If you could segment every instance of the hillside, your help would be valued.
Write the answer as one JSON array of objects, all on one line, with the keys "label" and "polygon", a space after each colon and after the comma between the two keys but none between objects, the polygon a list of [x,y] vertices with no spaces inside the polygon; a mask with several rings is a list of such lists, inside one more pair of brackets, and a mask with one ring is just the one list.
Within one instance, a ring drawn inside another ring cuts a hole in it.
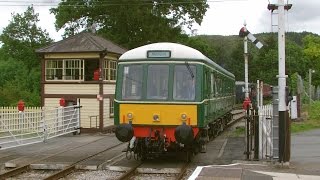
[{"label": "hillside", "polygon": [[[253,35],[256,37],[265,45],[260,51],[255,47],[253,43],[248,42],[249,60],[249,81],[253,82],[259,79],[261,79],[270,84],[277,84],[277,80],[275,77],[278,70],[278,61],[277,46],[278,42],[276,33],[262,33]],[[200,35],[193,38],[198,38],[202,40],[215,50],[215,55],[205,54],[221,66],[235,74],[237,80],[244,80],[243,39],[236,35],[227,36],[215,35]],[[286,46],[287,72],[289,75],[297,72],[303,76],[308,64],[304,64],[297,61],[305,59],[303,53],[303,38],[309,35],[320,36],[309,32],[288,32],[286,35]]]}]

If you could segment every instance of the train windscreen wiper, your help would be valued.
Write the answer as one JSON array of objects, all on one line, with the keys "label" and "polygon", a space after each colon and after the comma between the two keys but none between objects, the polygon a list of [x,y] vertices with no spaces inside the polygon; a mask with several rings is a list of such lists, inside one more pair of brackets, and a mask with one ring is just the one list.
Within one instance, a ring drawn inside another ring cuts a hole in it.
[{"label": "train windscreen wiper", "polygon": [[192,71],[188,62],[186,61],[185,63],[188,70],[190,74],[192,79],[194,78],[194,75]]}]

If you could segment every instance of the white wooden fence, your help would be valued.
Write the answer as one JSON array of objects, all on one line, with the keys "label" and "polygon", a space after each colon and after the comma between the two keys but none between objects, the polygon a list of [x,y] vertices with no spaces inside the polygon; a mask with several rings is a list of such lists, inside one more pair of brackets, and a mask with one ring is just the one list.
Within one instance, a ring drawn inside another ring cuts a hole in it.
[{"label": "white wooden fence", "polygon": [[75,133],[79,131],[80,117],[80,106],[70,106],[66,107],[61,107],[50,109],[46,109],[38,107],[36,108],[25,108],[24,112],[19,112],[16,107],[4,107],[0,108],[0,150],[16,147],[24,145],[36,143],[45,141],[48,139],[59,136],[69,133]]},{"label": "white wooden fence", "polygon": [[272,134],[273,121],[272,123],[273,117],[273,105],[271,104],[267,105],[265,105],[257,107],[259,108],[258,113],[259,111],[259,159],[271,159],[273,156],[273,144],[272,140],[273,132]]},{"label": "white wooden fence", "polygon": [[[0,126],[0,130],[2,130],[6,129],[12,131],[19,131],[17,130],[23,131],[30,130],[34,131],[37,126],[36,124],[41,122],[42,107],[26,107],[24,111],[24,113],[19,113],[17,107],[0,107],[0,120],[1,122]],[[32,128],[31,125],[35,125]]]}]

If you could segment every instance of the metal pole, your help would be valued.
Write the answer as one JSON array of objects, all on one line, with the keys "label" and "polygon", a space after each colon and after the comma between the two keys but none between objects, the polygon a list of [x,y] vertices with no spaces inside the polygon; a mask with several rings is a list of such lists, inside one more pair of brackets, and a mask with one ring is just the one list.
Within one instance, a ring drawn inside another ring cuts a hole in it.
[{"label": "metal pole", "polygon": [[256,91],[257,92],[256,95],[257,103],[257,107],[260,107],[260,82],[261,81],[257,80],[257,84]]},{"label": "metal pole", "polygon": [[263,104],[263,81],[261,81],[259,87],[260,85],[260,105],[262,108]]},{"label": "metal pole", "polygon": [[246,159],[249,160],[250,158],[250,150],[249,143],[249,139],[250,133],[249,135],[250,128],[250,124],[249,119],[250,121],[249,117],[250,119],[249,114],[249,104],[247,105],[246,116],[246,142],[247,140],[246,149]]},{"label": "metal pole", "polygon": [[311,103],[312,99],[311,101],[312,95],[311,94],[312,92],[311,87],[312,89],[311,85],[312,86],[311,82],[312,80],[312,71],[313,70],[309,69],[309,105],[311,105]]},{"label": "metal pole", "polygon": [[[246,35],[244,38],[244,52],[245,68],[245,98],[248,98],[249,97],[248,82],[248,47],[247,45],[248,39]],[[246,31],[246,22],[244,22],[244,27]]]},{"label": "metal pole", "polygon": [[286,122],[285,124],[286,118],[285,119],[286,113],[286,102],[285,97],[286,93],[285,89],[286,85],[285,62],[285,32],[284,5],[284,0],[278,0],[278,40],[279,62],[279,74],[278,78],[279,94],[279,146],[280,144],[279,153],[279,162],[283,162],[285,161],[284,157],[285,153],[285,147],[286,141],[285,137],[286,129]]}]

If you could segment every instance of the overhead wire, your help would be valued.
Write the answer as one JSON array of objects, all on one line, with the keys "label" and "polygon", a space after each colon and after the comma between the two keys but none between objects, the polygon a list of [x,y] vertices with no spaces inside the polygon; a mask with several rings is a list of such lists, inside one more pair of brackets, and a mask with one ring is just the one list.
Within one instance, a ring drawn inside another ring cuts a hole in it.
[{"label": "overhead wire", "polygon": [[[24,1],[14,1],[4,0],[0,0],[0,6],[28,6],[32,4],[34,6],[62,6],[69,7],[67,6],[74,7],[86,7],[89,5],[74,5],[60,4],[61,1]],[[104,4],[99,4],[99,6],[112,6],[131,5],[151,5],[155,4],[160,5],[181,4],[193,4],[202,3],[204,2],[194,1],[187,1],[167,2],[150,2],[150,0],[141,0],[141,2],[127,3],[120,3],[116,1],[112,0],[111,1],[105,0],[101,0],[103,1],[99,1],[99,3],[106,3]],[[247,1],[249,0],[208,0],[205,2],[210,3],[215,3],[232,2],[236,2]],[[67,1],[70,2],[78,2],[76,1]],[[4,4],[7,3],[9,4]]]}]

